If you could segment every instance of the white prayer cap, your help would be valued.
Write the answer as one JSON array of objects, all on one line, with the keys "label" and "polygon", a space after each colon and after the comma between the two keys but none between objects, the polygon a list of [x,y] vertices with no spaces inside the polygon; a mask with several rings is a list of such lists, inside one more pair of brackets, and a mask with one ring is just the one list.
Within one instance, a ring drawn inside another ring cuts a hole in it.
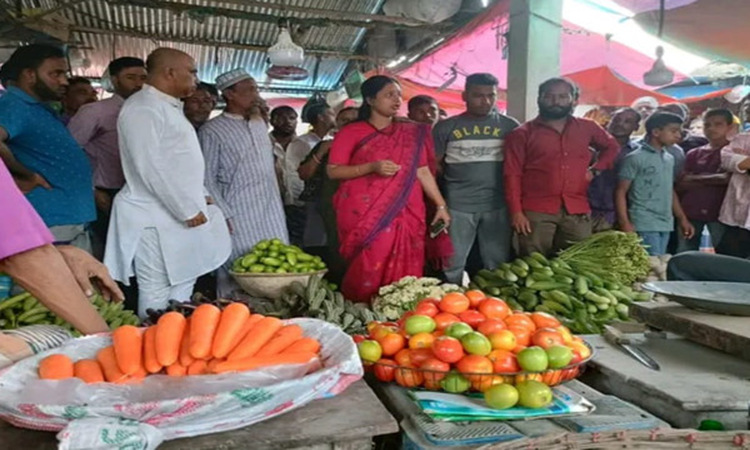
[{"label": "white prayer cap", "polygon": [[251,75],[244,69],[240,68],[237,68],[225,73],[219,75],[216,79],[216,85],[218,89],[222,91],[238,83],[247,79],[252,79]]},{"label": "white prayer cap", "polygon": [[653,97],[649,96],[645,96],[637,99],[631,104],[631,107],[637,109],[641,106],[649,106],[654,109],[658,107],[659,103],[657,99]]}]

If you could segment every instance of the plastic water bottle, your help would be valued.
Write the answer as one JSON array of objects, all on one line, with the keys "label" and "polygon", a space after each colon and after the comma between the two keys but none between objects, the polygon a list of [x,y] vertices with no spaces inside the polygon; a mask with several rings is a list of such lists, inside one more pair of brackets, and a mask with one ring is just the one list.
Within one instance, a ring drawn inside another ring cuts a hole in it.
[{"label": "plastic water bottle", "polygon": [[701,252],[712,253],[716,253],[712,245],[712,241],[710,233],[708,227],[704,227],[701,234],[700,249]]}]

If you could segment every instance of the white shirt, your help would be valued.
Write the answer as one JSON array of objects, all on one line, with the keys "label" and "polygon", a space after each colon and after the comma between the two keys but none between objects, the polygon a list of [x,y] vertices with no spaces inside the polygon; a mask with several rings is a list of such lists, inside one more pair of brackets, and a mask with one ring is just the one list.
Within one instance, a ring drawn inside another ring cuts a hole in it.
[{"label": "white shirt", "polygon": [[316,134],[311,132],[294,139],[288,146],[285,154],[284,165],[285,194],[284,203],[287,205],[304,206],[304,202],[300,201],[299,198],[304,189],[304,181],[299,177],[298,170],[299,166],[309,153],[322,139]]},{"label": "white shirt", "polygon": [[747,171],[738,169],[739,164],[750,156],[750,134],[744,133],[734,137],[730,144],[721,150],[721,163],[724,170],[732,174],[730,178],[726,194],[719,215],[719,221],[725,224],[750,230],[750,176]]},{"label": "white shirt", "polygon": [[[231,242],[225,218],[217,206],[206,204],[206,191],[204,187],[205,166],[196,132],[183,113],[182,102],[149,85],[144,85],[143,89],[130,97],[124,104],[118,119],[118,139],[126,185],[116,197],[114,202],[105,256],[105,263],[115,279],[126,283],[134,272],[132,263],[143,229],[157,228],[164,261],[171,285],[188,281],[217,268],[228,259],[231,249]],[[207,216],[208,222],[198,227],[188,228],[185,222],[201,212]]]}]

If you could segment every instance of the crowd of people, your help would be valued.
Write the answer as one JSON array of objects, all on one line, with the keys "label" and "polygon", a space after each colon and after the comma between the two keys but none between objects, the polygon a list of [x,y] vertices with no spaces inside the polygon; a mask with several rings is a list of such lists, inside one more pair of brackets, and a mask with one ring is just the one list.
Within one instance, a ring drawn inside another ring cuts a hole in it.
[{"label": "crowd of people", "polygon": [[[573,115],[579,96],[578,86],[566,78],[552,78],[538,86],[538,116],[522,124],[497,110],[498,80],[489,73],[467,75],[463,97],[467,110],[450,118],[443,117],[435,99],[421,94],[408,101],[408,117],[401,117],[402,95],[398,80],[380,74],[367,79],[361,87],[362,105],[335,110],[319,98],[311,99],[300,114],[288,105],[269,110],[249,72],[239,68],[218,76],[214,85],[198,81],[194,59],[184,52],[160,47],[146,58],[124,57],[113,60],[107,70],[113,96],[101,101],[87,78],[69,78],[64,52],[55,46],[35,44],[18,48],[0,70],[0,80],[7,91],[0,98],[0,175],[7,177],[2,196],[11,188],[23,193],[44,224],[33,243],[75,246],[102,260],[114,278],[127,286],[137,280],[139,315],[149,308],[162,308],[169,299],[187,300],[199,276],[216,272],[218,296],[231,296],[237,287],[229,273],[232,261],[263,239],[277,238],[324,257],[347,298],[367,302],[381,287],[407,275],[438,274],[453,283],[462,283],[473,258],[481,268],[493,269],[513,257],[538,252],[549,255],[596,232],[613,228],[639,233],[652,256],[698,249],[702,228],[707,227],[719,253],[750,257],[750,135],[738,134],[735,116],[726,109],[708,110],[702,117],[705,137],[688,133],[690,110],[678,103],[659,106],[652,98],[618,110],[603,124]],[[19,226],[2,239],[0,261],[31,248],[6,244],[30,229]],[[309,125],[309,132],[296,136],[298,118]],[[220,94],[225,108],[213,118]]]}]

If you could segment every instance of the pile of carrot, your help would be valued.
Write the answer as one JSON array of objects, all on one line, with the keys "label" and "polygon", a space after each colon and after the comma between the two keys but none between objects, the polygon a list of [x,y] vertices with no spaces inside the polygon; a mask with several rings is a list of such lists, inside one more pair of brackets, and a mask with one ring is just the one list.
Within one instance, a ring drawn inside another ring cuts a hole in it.
[{"label": "pile of carrot", "polygon": [[113,344],[100,350],[94,359],[86,359],[74,362],[64,354],[54,354],[42,359],[37,370],[41,379],[52,379],[56,380],[77,377],[87,383],[108,382],[123,384],[136,383],[151,374],[165,373],[171,376],[214,374],[253,370],[276,365],[306,363],[318,356],[320,344],[317,340],[304,336],[302,328],[295,324],[285,325],[277,318],[252,313],[244,303],[232,303],[222,310],[211,304],[201,304],[188,320],[179,312],[170,312],[161,316],[156,325],[143,329],[128,325],[122,326],[112,332]]}]

